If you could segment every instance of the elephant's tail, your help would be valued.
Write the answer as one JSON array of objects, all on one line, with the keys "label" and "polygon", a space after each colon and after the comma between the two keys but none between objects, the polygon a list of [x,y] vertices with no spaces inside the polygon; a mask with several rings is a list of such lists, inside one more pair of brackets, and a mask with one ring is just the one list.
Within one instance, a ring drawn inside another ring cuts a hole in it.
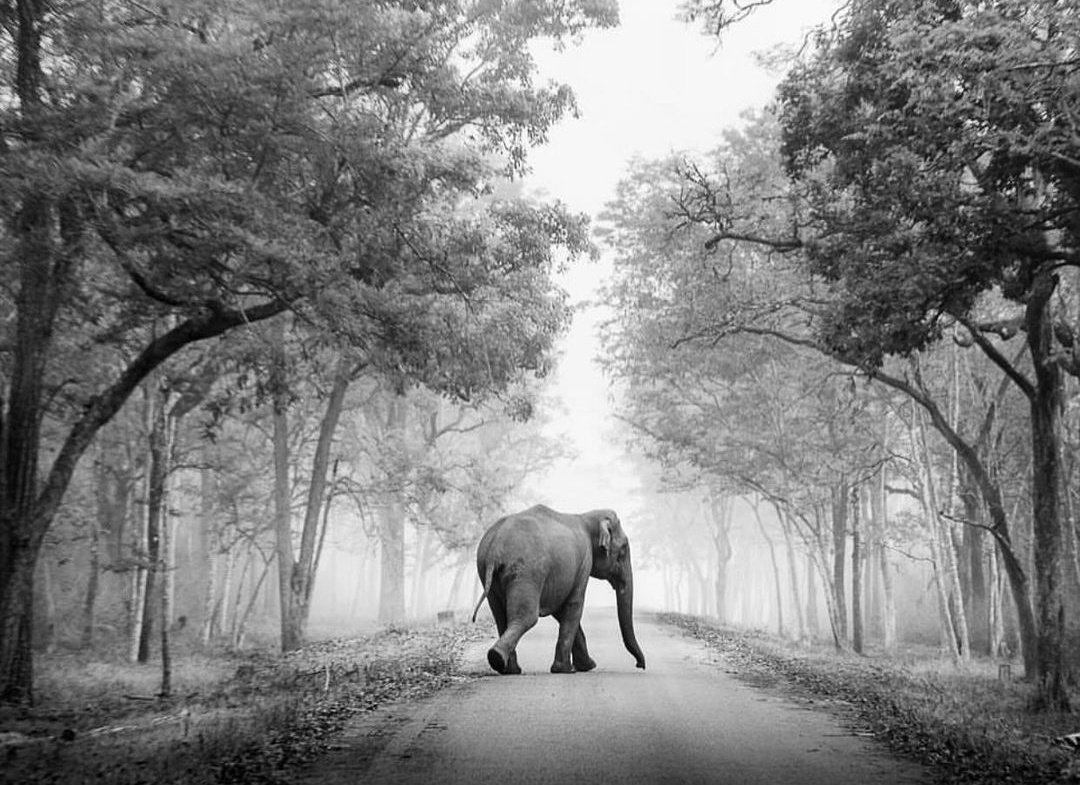
[{"label": "elephant's tail", "polygon": [[475,622],[480,607],[484,600],[487,596],[491,585],[494,571],[494,564],[488,564],[484,580],[483,588],[483,592],[476,606],[472,615],[472,622]]}]

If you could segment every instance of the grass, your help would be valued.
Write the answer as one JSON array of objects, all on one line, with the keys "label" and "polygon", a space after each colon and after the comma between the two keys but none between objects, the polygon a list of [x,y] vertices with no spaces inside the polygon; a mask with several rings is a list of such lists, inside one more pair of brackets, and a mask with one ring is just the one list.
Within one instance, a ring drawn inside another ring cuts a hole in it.
[{"label": "grass", "polygon": [[1026,709],[1031,686],[1019,680],[1000,681],[995,664],[977,662],[961,669],[931,653],[917,652],[892,657],[879,652],[869,656],[841,655],[830,649],[806,648],[768,635],[712,625],[698,618],[671,614],[661,617],[722,653],[737,675],[760,686],[780,689],[797,699],[822,705],[840,714],[855,731],[883,739],[898,752],[931,766],[940,782],[997,785],[1021,783],[1080,783],[1080,753],[1071,752],[1053,739],[1080,730],[1080,718],[1072,714],[1033,714]]},{"label": "grass", "polygon": [[160,678],[157,665],[137,666],[118,659],[89,660],[74,654],[46,655],[38,660],[37,705],[33,708],[0,708],[0,782],[24,785],[106,782],[117,785],[188,783],[285,783],[289,769],[321,751],[323,740],[350,717],[396,699],[424,695],[458,678],[456,669],[463,645],[481,632],[469,625],[439,627],[391,628],[360,637],[319,642],[284,657],[265,652],[219,656],[191,653],[174,660],[172,699],[155,698]]}]

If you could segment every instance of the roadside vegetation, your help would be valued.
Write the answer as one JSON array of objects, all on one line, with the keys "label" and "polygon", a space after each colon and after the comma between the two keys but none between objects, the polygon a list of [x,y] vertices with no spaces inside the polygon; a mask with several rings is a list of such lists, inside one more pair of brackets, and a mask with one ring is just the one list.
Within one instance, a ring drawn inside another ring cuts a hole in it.
[{"label": "roadside vegetation", "polygon": [[159,681],[155,665],[135,666],[119,658],[90,659],[70,654],[46,655],[39,660],[39,706],[0,708],[0,782],[24,785],[105,782],[115,785],[142,783],[285,783],[290,770],[315,756],[330,735],[352,717],[395,700],[421,697],[463,678],[459,660],[466,643],[490,633],[485,625],[391,626],[363,637],[316,642],[283,657],[264,649],[238,654],[191,654],[176,660],[173,698],[154,697]]},{"label": "roadside vegetation", "polygon": [[931,766],[938,782],[998,785],[1021,783],[1068,783],[1080,781],[1080,751],[1072,749],[1064,738],[1080,729],[1080,718],[1071,713],[1031,713],[1026,707],[1031,688],[1018,680],[1000,677],[997,663],[979,659],[959,668],[936,650],[907,649],[890,656],[877,650],[860,655],[838,653],[830,646],[802,645],[764,633],[716,625],[697,617],[665,613],[660,619],[679,627],[722,655],[734,675],[757,686],[779,690],[801,702],[839,714],[854,733],[883,740],[896,751]]},{"label": "roadside vegetation", "polygon": [[[122,657],[89,659],[71,654],[52,654],[40,658],[40,706],[0,709],[1,782],[25,785],[107,782],[122,785],[149,783],[288,783],[296,768],[315,759],[349,719],[394,701],[418,699],[469,677],[461,656],[468,645],[491,637],[490,624],[450,624],[437,626],[391,626],[361,637],[320,641],[284,656],[262,649],[240,654],[189,654],[176,661],[175,698],[156,699],[157,674],[153,666],[130,666]],[[958,668],[936,650],[909,647],[891,656],[875,650],[862,655],[837,653],[831,646],[798,644],[773,635],[725,626],[685,614],[660,614],[661,622],[679,627],[717,653],[725,670],[757,688],[779,691],[800,704],[839,715],[853,734],[881,739],[896,752],[929,765],[938,783],[1026,784],[1080,782],[1080,755],[1062,739],[1080,728],[1075,714],[1032,713],[1025,707],[1030,688],[1019,680],[999,678],[998,664],[980,660]]]}]

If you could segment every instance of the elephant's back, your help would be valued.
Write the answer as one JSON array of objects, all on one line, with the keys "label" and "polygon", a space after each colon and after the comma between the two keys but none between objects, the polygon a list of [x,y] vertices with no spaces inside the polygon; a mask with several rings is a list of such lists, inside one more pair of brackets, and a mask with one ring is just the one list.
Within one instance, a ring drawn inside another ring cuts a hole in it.
[{"label": "elephant's back", "polygon": [[535,505],[529,509],[500,518],[485,532],[478,547],[478,564],[482,565],[485,560],[508,555],[503,551],[512,550],[516,554],[530,543],[544,543],[548,548],[556,547],[561,541],[569,545],[584,536],[579,526],[574,525],[576,516],[559,513],[543,505]]}]

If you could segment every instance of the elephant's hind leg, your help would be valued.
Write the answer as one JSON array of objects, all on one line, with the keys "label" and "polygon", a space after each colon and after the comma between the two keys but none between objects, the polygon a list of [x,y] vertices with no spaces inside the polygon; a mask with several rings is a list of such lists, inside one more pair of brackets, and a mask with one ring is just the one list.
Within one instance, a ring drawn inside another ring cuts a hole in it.
[{"label": "elephant's hind leg", "polygon": [[506,593],[505,629],[500,629],[500,638],[487,654],[489,665],[498,672],[504,674],[520,674],[521,670],[516,658],[516,646],[521,637],[538,622],[539,614],[539,591],[525,585],[511,585]]},{"label": "elephant's hind leg", "polygon": [[[516,654],[512,653],[506,657],[497,649],[497,645],[489,650],[487,656],[490,667],[498,673],[503,674],[513,674],[520,673],[520,668],[517,664]],[[489,595],[489,604],[496,624],[500,642],[507,631],[508,624],[505,597],[498,597],[494,595]]]}]

